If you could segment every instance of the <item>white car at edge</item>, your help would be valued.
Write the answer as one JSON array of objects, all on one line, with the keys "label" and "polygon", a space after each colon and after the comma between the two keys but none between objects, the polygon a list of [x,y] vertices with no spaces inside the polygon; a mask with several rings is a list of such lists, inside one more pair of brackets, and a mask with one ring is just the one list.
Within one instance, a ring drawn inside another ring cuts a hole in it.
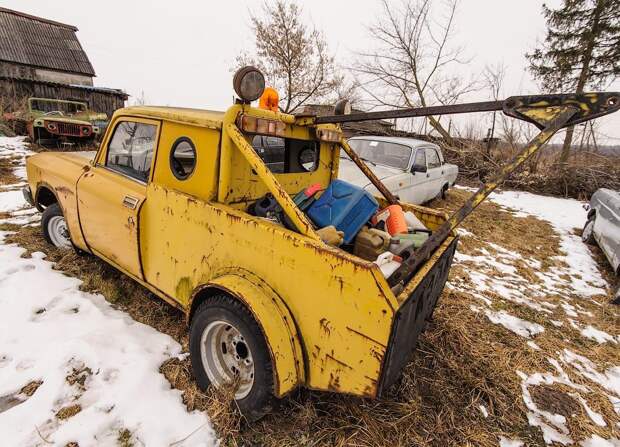
[{"label": "white car at edge", "polygon": [[[437,197],[444,196],[449,187],[454,186],[458,173],[458,166],[451,164],[445,163],[441,149],[436,144],[411,138],[370,136],[351,137],[348,142],[351,147],[366,163],[373,172],[386,186],[393,193],[406,203],[421,204]],[[379,193],[356,165],[342,150],[338,178],[361,187],[375,194]]]}]

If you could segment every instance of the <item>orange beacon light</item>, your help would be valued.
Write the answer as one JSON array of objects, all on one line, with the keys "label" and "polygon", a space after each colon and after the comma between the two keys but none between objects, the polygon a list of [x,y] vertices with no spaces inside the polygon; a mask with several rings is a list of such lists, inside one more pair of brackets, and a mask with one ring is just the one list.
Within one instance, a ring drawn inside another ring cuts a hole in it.
[{"label": "orange beacon light", "polygon": [[264,91],[259,100],[259,108],[276,112],[280,111],[279,110],[279,97],[278,93],[274,88],[270,87],[266,87]]}]

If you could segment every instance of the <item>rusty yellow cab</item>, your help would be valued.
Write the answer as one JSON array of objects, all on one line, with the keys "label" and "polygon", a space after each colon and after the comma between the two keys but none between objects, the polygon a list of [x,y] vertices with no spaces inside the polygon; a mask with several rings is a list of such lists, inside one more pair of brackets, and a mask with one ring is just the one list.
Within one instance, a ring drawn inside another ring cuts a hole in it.
[{"label": "rusty yellow cab", "polygon": [[[160,107],[128,107],[115,112],[97,153],[39,153],[27,159],[28,188],[25,193],[43,213],[42,226],[46,239],[57,246],[72,247],[98,256],[186,314],[190,327],[190,354],[197,383],[203,388],[239,377],[236,399],[245,415],[254,419],[267,412],[274,397],[280,398],[301,387],[376,398],[394,382],[409,357],[445,283],[457,239],[450,235],[420,270],[395,295],[377,265],[326,244],[290,197],[312,183],[320,183],[324,189],[338,175],[339,150],[344,143],[338,125],[314,125],[307,119],[237,103],[223,113],[204,110]],[[276,135],[286,140],[282,172],[272,172],[251,145],[254,135]],[[248,206],[270,191],[296,228],[292,230],[247,212]],[[413,205],[402,204],[433,230],[446,220],[444,213]]]}]

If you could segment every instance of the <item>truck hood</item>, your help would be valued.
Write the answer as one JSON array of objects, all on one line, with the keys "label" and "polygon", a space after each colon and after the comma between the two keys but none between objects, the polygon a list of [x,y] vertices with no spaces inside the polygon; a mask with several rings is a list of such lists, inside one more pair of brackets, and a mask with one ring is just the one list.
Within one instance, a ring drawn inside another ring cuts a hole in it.
[{"label": "truck hood", "polygon": [[47,121],[52,121],[57,122],[74,124],[83,125],[87,125],[89,126],[93,124],[91,122],[79,119],[60,116],[55,116],[51,115],[53,116],[40,116],[36,119]]},{"label": "truck hood", "polygon": [[[357,166],[353,161],[344,158],[340,158],[339,165],[339,171],[338,178],[360,187],[365,188],[372,186],[372,184],[361,170]],[[401,174],[404,172],[403,170],[382,165],[374,165],[368,162],[366,164],[377,177],[382,181],[396,175]]]},{"label": "truck hood", "polygon": [[95,159],[96,151],[81,151],[79,152],[55,152],[45,153],[50,155],[53,157],[57,157],[76,163],[80,165],[85,165]]}]

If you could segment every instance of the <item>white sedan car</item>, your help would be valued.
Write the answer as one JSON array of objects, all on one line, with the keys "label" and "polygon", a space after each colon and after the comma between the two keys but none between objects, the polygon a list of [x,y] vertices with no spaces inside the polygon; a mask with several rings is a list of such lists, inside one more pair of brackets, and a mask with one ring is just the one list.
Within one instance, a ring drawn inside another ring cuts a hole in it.
[{"label": "white sedan car", "polygon": [[[440,147],[432,143],[411,138],[368,136],[352,137],[348,142],[351,147],[367,164],[374,173],[386,186],[393,193],[406,203],[421,204],[437,197],[444,196],[449,187],[454,186],[458,173],[458,166],[451,164],[445,163]],[[375,194],[379,193],[354,163],[341,151],[339,178],[363,188]]]}]

